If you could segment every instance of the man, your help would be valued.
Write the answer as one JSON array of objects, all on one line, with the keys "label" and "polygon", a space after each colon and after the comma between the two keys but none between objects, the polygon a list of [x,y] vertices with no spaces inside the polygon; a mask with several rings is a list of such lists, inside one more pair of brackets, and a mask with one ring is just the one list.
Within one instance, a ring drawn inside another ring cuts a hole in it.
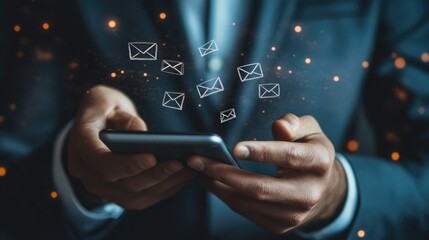
[{"label": "man", "polygon": [[[107,3],[103,1],[78,1],[77,6],[92,45],[77,40],[76,36],[86,36],[86,30],[64,29],[67,54],[59,56],[78,59],[80,69],[72,78],[71,88],[84,95],[78,111],[71,107],[62,112],[48,112],[53,116],[77,114],[54,141],[54,181],[60,196],[65,222],[59,225],[66,228],[69,234],[78,238],[95,238],[107,236],[113,238],[264,238],[306,237],[313,238],[354,238],[361,236],[377,239],[424,238],[428,233],[428,139],[428,66],[424,56],[428,49],[429,25],[427,13],[428,5],[423,1],[416,1],[412,4],[398,1],[333,1],[328,3],[288,1],[187,1],[164,3],[130,1],[125,3]],[[193,171],[177,161],[158,162],[151,154],[113,155],[98,138],[99,131],[105,129],[195,132],[201,131],[218,133],[224,138],[235,156],[241,160],[242,170],[199,156],[191,157],[186,163]],[[359,101],[365,101],[366,112],[376,134],[378,155],[394,153],[397,164],[374,156],[356,156],[339,153],[350,127],[354,125]],[[158,44],[158,59],[153,61],[130,60],[126,47],[129,42],[150,42]],[[224,91],[201,99],[194,86],[217,76],[223,80]],[[166,91],[186,93],[186,98],[182,109],[162,108],[162,98]],[[158,70],[162,58],[185,62],[184,76],[169,75]],[[259,62],[263,71],[263,77],[247,81],[237,74],[237,67]],[[279,84],[280,96],[268,99],[258,96],[259,84]],[[46,153],[37,154],[31,147],[25,152],[21,146],[7,152],[6,156],[42,158]],[[198,53],[198,47],[213,39],[217,42],[218,50],[207,55]],[[232,108],[236,109],[236,119],[219,123],[219,112]],[[50,82],[49,96],[53,96],[52,90],[65,89]],[[26,134],[13,129],[8,131],[12,137]],[[395,144],[389,146],[383,143],[386,136]],[[392,91],[403,101],[392,99]],[[75,57],[73,49],[84,52]],[[406,12],[403,17],[397,17],[398,12]],[[95,83],[103,83],[114,87],[106,87]],[[23,146],[35,146],[27,141]],[[107,76],[114,79],[102,81]],[[113,18],[115,25],[108,23]]]}]

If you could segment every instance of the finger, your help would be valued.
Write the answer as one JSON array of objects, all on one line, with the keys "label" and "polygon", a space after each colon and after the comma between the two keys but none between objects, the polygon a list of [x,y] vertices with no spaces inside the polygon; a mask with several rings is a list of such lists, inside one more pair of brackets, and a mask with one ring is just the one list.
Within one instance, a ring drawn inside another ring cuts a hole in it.
[{"label": "finger", "polygon": [[280,141],[294,141],[319,133],[323,133],[317,121],[311,116],[307,115],[300,117],[290,113],[285,115],[278,120],[275,121],[272,126],[272,131],[274,139]]},{"label": "finger", "polygon": [[177,186],[182,186],[196,176],[196,172],[192,171],[187,171],[183,170],[169,177],[160,183],[144,190],[145,191],[150,192],[148,193],[160,194],[163,192],[168,191],[173,188]]},{"label": "finger", "polygon": [[134,192],[138,192],[156,185],[162,182],[171,176],[177,173],[182,170],[183,170],[183,166],[180,162],[176,161],[169,161],[165,162],[161,162],[155,167],[140,174],[133,177],[123,179],[117,182],[128,191]]},{"label": "finger", "polygon": [[188,161],[188,165],[192,168],[206,175],[207,176],[224,184],[243,194],[255,199],[270,201],[283,201],[287,198],[283,195],[288,192],[296,193],[294,186],[284,181],[268,176],[251,173],[233,166],[222,163],[200,156],[193,156]]},{"label": "finger", "polygon": [[277,166],[299,170],[319,172],[324,171],[330,167],[333,161],[334,157],[324,145],[317,142],[304,143],[276,141],[247,141],[245,142],[241,142],[236,145],[233,150],[233,154],[236,158],[260,162],[271,163]]},{"label": "finger", "polygon": [[137,116],[121,110],[117,110],[112,114],[108,116],[106,125],[108,129],[109,128],[119,130],[141,131],[146,131],[147,129],[146,123],[139,117]]},{"label": "finger", "polygon": [[85,188],[90,192],[104,199],[114,202],[119,205],[129,210],[141,210],[151,206],[157,203],[162,200],[172,196],[178,192],[179,190],[183,188],[184,183],[176,185],[164,191],[157,194],[150,192],[145,191],[137,193],[125,191],[110,183],[92,181],[84,184]]}]

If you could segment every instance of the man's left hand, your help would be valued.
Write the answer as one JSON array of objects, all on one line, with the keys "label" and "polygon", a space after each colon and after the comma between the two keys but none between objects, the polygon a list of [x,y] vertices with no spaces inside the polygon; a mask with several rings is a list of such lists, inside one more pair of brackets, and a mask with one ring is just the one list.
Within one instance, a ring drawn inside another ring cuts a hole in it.
[{"label": "man's left hand", "polygon": [[187,162],[190,167],[206,175],[202,182],[205,187],[216,195],[233,210],[261,226],[279,234],[284,233],[296,228],[311,230],[324,226],[335,218],[343,204],[346,195],[347,187],[346,178],[340,162],[335,158],[335,150],[332,144],[321,129],[317,121],[311,116],[298,117],[292,114],[288,114],[273,123],[272,131],[275,141],[248,141],[238,143],[233,150],[233,155],[237,158],[251,161],[269,163],[277,165],[277,173],[275,177],[256,174],[213,160],[200,156],[191,157]]}]

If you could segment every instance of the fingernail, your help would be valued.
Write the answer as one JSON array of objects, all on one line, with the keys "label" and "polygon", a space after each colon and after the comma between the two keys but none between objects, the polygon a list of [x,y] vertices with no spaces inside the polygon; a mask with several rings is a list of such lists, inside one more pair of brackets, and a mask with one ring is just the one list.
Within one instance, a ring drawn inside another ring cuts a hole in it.
[{"label": "fingernail", "polygon": [[204,164],[200,158],[194,158],[190,160],[188,164],[191,168],[198,171],[202,171],[204,168]]},{"label": "fingernail", "polygon": [[171,174],[170,175],[175,173],[183,169],[183,168],[182,164],[181,164],[177,162],[168,162],[170,163],[165,163],[164,166],[164,170],[167,174]]},{"label": "fingernail", "polygon": [[247,147],[243,145],[238,145],[238,146],[236,150],[236,154],[237,154],[239,158],[247,158],[249,156],[250,152],[248,148],[249,147]]}]

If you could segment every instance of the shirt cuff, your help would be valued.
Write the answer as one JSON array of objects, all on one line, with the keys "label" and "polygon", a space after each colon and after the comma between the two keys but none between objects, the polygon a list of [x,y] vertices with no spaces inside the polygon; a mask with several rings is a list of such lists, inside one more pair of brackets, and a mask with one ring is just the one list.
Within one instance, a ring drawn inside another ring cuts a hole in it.
[{"label": "shirt cuff", "polygon": [[62,130],[57,137],[54,147],[53,156],[53,177],[55,186],[59,194],[65,216],[74,231],[77,231],[77,235],[82,236],[89,234],[101,226],[112,220],[116,220],[120,218],[124,212],[124,209],[113,203],[106,203],[90,211],[83,207],[77,198],[73,190],[64,168],[62,159],[62,151],[67,135],[73,124],[71,120]]},{"label": "shirt cuff", "polygon": [[317,231],[309,232],[296,231],[297,235],[304,238],[315,239],[322,239],[331,238],[341,233],[346,229],[347,229],[353,220],[357,208],[358,200],[358,190],[355,176],[352,168],[346,157],[339,153],[337,153],[336,157],[341,163],[345,172],[347,180],[347,194],[345,202],[343,208],[341,212],[335,220],[325,227]]}]

